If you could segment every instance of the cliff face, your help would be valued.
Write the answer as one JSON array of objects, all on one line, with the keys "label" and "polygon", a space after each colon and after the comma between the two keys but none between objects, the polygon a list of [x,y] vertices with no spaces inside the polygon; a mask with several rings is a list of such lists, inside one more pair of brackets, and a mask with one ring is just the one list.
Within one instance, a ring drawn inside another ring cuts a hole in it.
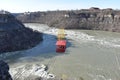
[{"label": "cliff face", "polygon": [[9,73],[9,67],[7,63],[1,60],[0,61],[0,80],[13,80],[10,74]]},{"label": "cliff face", "polygon": [[24,27],[25,26],[12,15],[9,13],[4,12],[0,12],[0,53],[14,51],[25,49],[26,49],[36,46],[42,39],[42,34],[38,32],[36,32],[31,29]]},{"label": "cliff face", "polygon": [[27,22],[33,22],[37,23],[48,24],[50,26],[56,27],[60,28],[58,27],[63,27],[67,29],[79,29],[96,30],[102,30],[111,31],[120,32],[120,10],[104,9],[95,8],[92,8],[88,9],[77,10],[69,11],[54,11],[40,12],[36,12],[26,13],[20,14],[16,16],[17,18],[17,19],[21,20],[21,21],[26,23]]}]

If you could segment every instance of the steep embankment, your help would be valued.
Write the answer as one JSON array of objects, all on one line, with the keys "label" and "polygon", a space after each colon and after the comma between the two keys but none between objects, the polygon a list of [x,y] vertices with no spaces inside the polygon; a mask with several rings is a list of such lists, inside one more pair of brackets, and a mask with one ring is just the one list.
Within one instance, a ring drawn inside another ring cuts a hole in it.
[{"label": "steep embankment", "polygon": [[95,30],[100,30],[120,32],[120,10],[105,9],[93,8],[95,7],[88,9],[77,10],[69,11],[55,11],[39,12],[30,12],[17,15],[16,14],[17,19],[21,20],[21,21],[26,23],[29,22],[33,23],[33,22],[37,23],[48,24],[49,26],[58,27],[63,27],[67,29],[78,29]]},{"label": "steep embankment", "polygon": [[7,63],[1,60],[0,61],[0,80],[12,80],[11,75],[9,73],[9,67]]},{"label": "steep embankment", "polygon": [[0,53],[12,51],[22,50],[23,49],[27,49],[33,47],[39,43],[42,39],[42,34],[38,32],[34,31],[31,29],[24,27],[25,26],[12,15],[8,12],[2,11],[0,13]]}]

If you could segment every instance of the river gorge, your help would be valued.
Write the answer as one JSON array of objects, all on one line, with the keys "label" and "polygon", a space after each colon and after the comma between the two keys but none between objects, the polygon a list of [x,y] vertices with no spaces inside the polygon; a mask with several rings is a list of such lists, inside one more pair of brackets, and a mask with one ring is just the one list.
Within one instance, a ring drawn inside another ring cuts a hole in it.
[{"label": "river gorge", "polygon": [[56,37],[58,29],[53,27],[48,27],[47,25],[35,23],[28,23],[24,26],[34,29],[32,30],[37,30],[43,33],[43,41],[37,45],[37,46],[27,50],[18,51],[14,52],[8,52],[0,55],[0,59],[2,59],[6,61],[10,66],[10,73],[14,80],[23,80],[27,78],[33,73],[31,69],[35,67],[35,65],[42,64],[44,64],[48,66],[48,72],[54,74],[57,79],[62,77],[67,79],[74,80],[119,80],[120,78],[120,53],[119,55],[120,49],[120,33],[112,32],[101,31],[89,30],[75,30],[73,29],[69,30],[65,30],[67,41],[67,47],[66,52],[62,54],[58,53],[57,54],[55,50],[56,48],[55,44],[56,42]]}]

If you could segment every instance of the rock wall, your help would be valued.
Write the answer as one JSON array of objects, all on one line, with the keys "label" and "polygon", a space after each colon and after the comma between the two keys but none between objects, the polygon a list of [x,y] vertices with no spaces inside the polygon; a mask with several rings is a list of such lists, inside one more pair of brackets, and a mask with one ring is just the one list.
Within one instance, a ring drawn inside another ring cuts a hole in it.
[{"label": "rock wall", "polygon": [[9,73],[9,67],[7,63],[1,60],[0,61],[0,80],[12,80],[11,75]]},{"label": "rock wall", "polygon": [[7,12],[1,13],[0,11],[0,53],[7,52],[15,51],[19,50],[28,49],[35,46],[41,41],[42,41],[42,33],[36,32],[38,31],[34,31],[31,29],[27,28],[19,21],[12,15],[9,13],[5,13]]},{"label": "rock wall", "polygon": [[107,31],[120,32],[120,10],[114,10],[110,8],[106,9],[101,9],[93,7],[89,9],[74,10],[70,11],[65,10],[67,11],[55,11],[39,12],[35,12],[23,13],[16,16],[17,18],[18,19],[25,23],[29,22],[32,23],[37,23],[48,24],[51,28],[51,26],[54,27],[60,28],[61,27],[68,29],[78,29],[95,30],[103,30]]}]

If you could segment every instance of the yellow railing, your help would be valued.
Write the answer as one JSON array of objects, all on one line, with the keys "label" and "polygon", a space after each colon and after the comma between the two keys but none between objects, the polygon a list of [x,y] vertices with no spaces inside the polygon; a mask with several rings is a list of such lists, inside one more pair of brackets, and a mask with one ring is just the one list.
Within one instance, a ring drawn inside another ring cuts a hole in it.
[{"label": "yellow railing", "polygon": [[57,36],[58,40],[62,40],[65,39],[65,30],[63,29],[59,29],[58,31],[58,35]]}]

